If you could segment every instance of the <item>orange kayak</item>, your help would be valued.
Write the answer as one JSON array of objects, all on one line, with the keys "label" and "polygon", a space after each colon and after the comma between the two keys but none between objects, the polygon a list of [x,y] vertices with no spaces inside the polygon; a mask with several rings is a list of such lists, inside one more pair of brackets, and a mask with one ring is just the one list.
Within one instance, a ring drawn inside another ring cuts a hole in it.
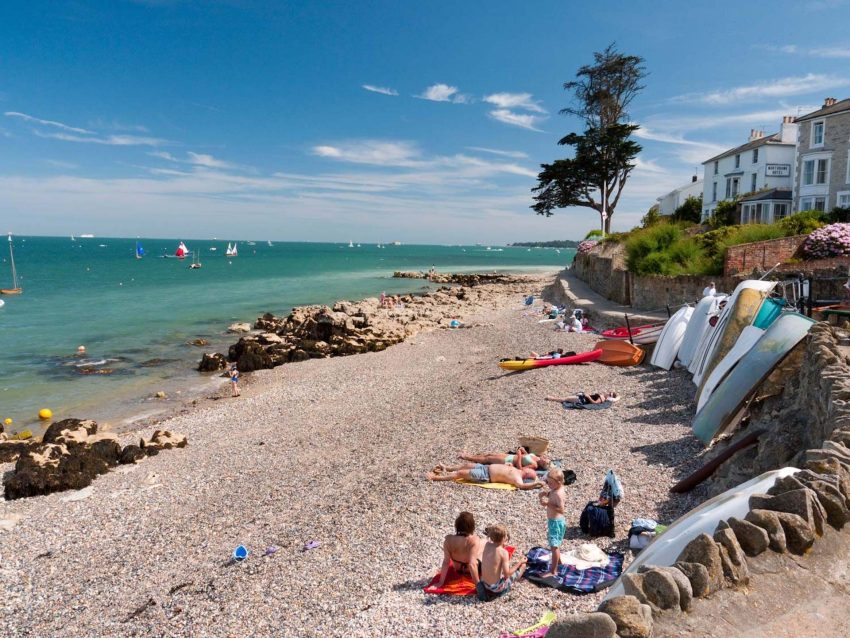
[{"label": "orange kayak", "polygon": [[604,340],[597,343],[593,348],[602,350],[602,356],[597,360],[601,363],[614,366],[633,366],[641,363],[645,355],[645,351],[641,348],[632,344],[627,341],[617,340]]}]

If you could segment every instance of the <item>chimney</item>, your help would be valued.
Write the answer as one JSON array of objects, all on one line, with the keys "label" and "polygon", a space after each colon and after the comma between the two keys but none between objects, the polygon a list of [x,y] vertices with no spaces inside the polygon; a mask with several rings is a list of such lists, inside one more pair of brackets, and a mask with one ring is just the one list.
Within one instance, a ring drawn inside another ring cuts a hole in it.
[{"label": "chimney", "polygon": [[823,106],[823,108],[829,107],[834,105],[837,101],[835,98],[831,97],[826,97]]},{"label": "chimney", "polygon": [[696,183],[698,181],[698,177],[697,175],[693,175],[692,178],[692,183]]},{"label": "chimney", "polygon": [[748,141],[751,142],[755,140],[761,139],[764,135],[764,132],[760,130],[752,129],[751,128],[750,136]]},{"label": "chimney", "polygon": [[795,117],[789,115],[783,117],[779,135],[779,141],[782,143],[797,143],[797,136],[798,126],[795,122]]}]

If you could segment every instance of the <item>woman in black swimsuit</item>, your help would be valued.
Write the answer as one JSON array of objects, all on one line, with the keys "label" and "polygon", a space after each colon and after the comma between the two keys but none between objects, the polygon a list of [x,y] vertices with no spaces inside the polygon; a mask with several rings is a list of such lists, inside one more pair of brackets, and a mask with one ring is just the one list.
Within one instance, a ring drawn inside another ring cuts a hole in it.
[{"label": "woman in black swimsuit", "polygon": [[544,400],[562,403],[591,404],[599,404],[608,401],[614,402],[619,400],[620,397],[617,392],[613,391],[607,393],[599,393],[587,394],[581,391],[576,395],[564,397],[547,396]]},{"label": "woman in black swimsuit", "polygon": [[475,534],[475,521],[472,513],[463,511],[459,514],[455,522],[455,534],[446,535],[443,545],[444,557],[439,580],[434,586],[441,587],[445,584],[449,568],[452,564],[457,571],[468,573],[474,583],[477,583],[480,578],[480,567],[485,541]]}]

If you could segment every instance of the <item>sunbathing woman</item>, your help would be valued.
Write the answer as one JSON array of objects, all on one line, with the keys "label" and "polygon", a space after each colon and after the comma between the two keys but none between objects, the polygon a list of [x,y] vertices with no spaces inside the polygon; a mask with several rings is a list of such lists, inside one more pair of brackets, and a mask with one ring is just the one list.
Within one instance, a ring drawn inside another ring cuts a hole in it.
[{"label": "sunbathing woman", "polygon": [[500,464],[511,465],[519,469],[527,468],[545,470],[549,467],[550,459],[544,456],[538,456],[527,452],[524,447],[518,447],[516,454],[496,453],[468,454],[464,452],[458,455],[458,458],[464,460],[474,463],[488,464]]},{"label": "sunbathing woman", "polygon": [[472,513],[464,511],[459,514],[455,521],[455,534],[446,535],[443,545],[443,552],[444,556],[439,579],[434,585],[438,588],[444,586],[448,573],[449,567],[453,565],[456,571],[469,574],[473,582],[477,583],[480,577],[481,558],[485,544],[484,540],[475,534],[475,521]]},{"label": "sunbathing woman", "polygon": [[563,403],[597,404],[607,401],[614,402],[618,401],[620,397],[617,392],[613,391],[606,393],[599,393],[587,394],[580,392],[576,395],[558,398],[553,396],[545,397],[545,400]]}]

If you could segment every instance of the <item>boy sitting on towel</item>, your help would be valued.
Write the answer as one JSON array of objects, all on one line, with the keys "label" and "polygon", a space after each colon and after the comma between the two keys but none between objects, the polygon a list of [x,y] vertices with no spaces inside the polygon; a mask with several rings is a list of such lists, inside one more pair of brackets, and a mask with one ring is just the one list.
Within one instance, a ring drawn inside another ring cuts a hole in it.
[{"label": "boy sitting on towel", "polygon": [[476,595],[480,601],[489,601],[502,596],[510,591],[512,583],[522,575],[527,561],[526,557],[521,558],[518,563],[512,566],[510,557],[503,544],[509,539],[509,535],[504,525],[500,524],[485,528],[485,533],[489,539],[484,548],[481,563],[481,577],[476,586]]}]

